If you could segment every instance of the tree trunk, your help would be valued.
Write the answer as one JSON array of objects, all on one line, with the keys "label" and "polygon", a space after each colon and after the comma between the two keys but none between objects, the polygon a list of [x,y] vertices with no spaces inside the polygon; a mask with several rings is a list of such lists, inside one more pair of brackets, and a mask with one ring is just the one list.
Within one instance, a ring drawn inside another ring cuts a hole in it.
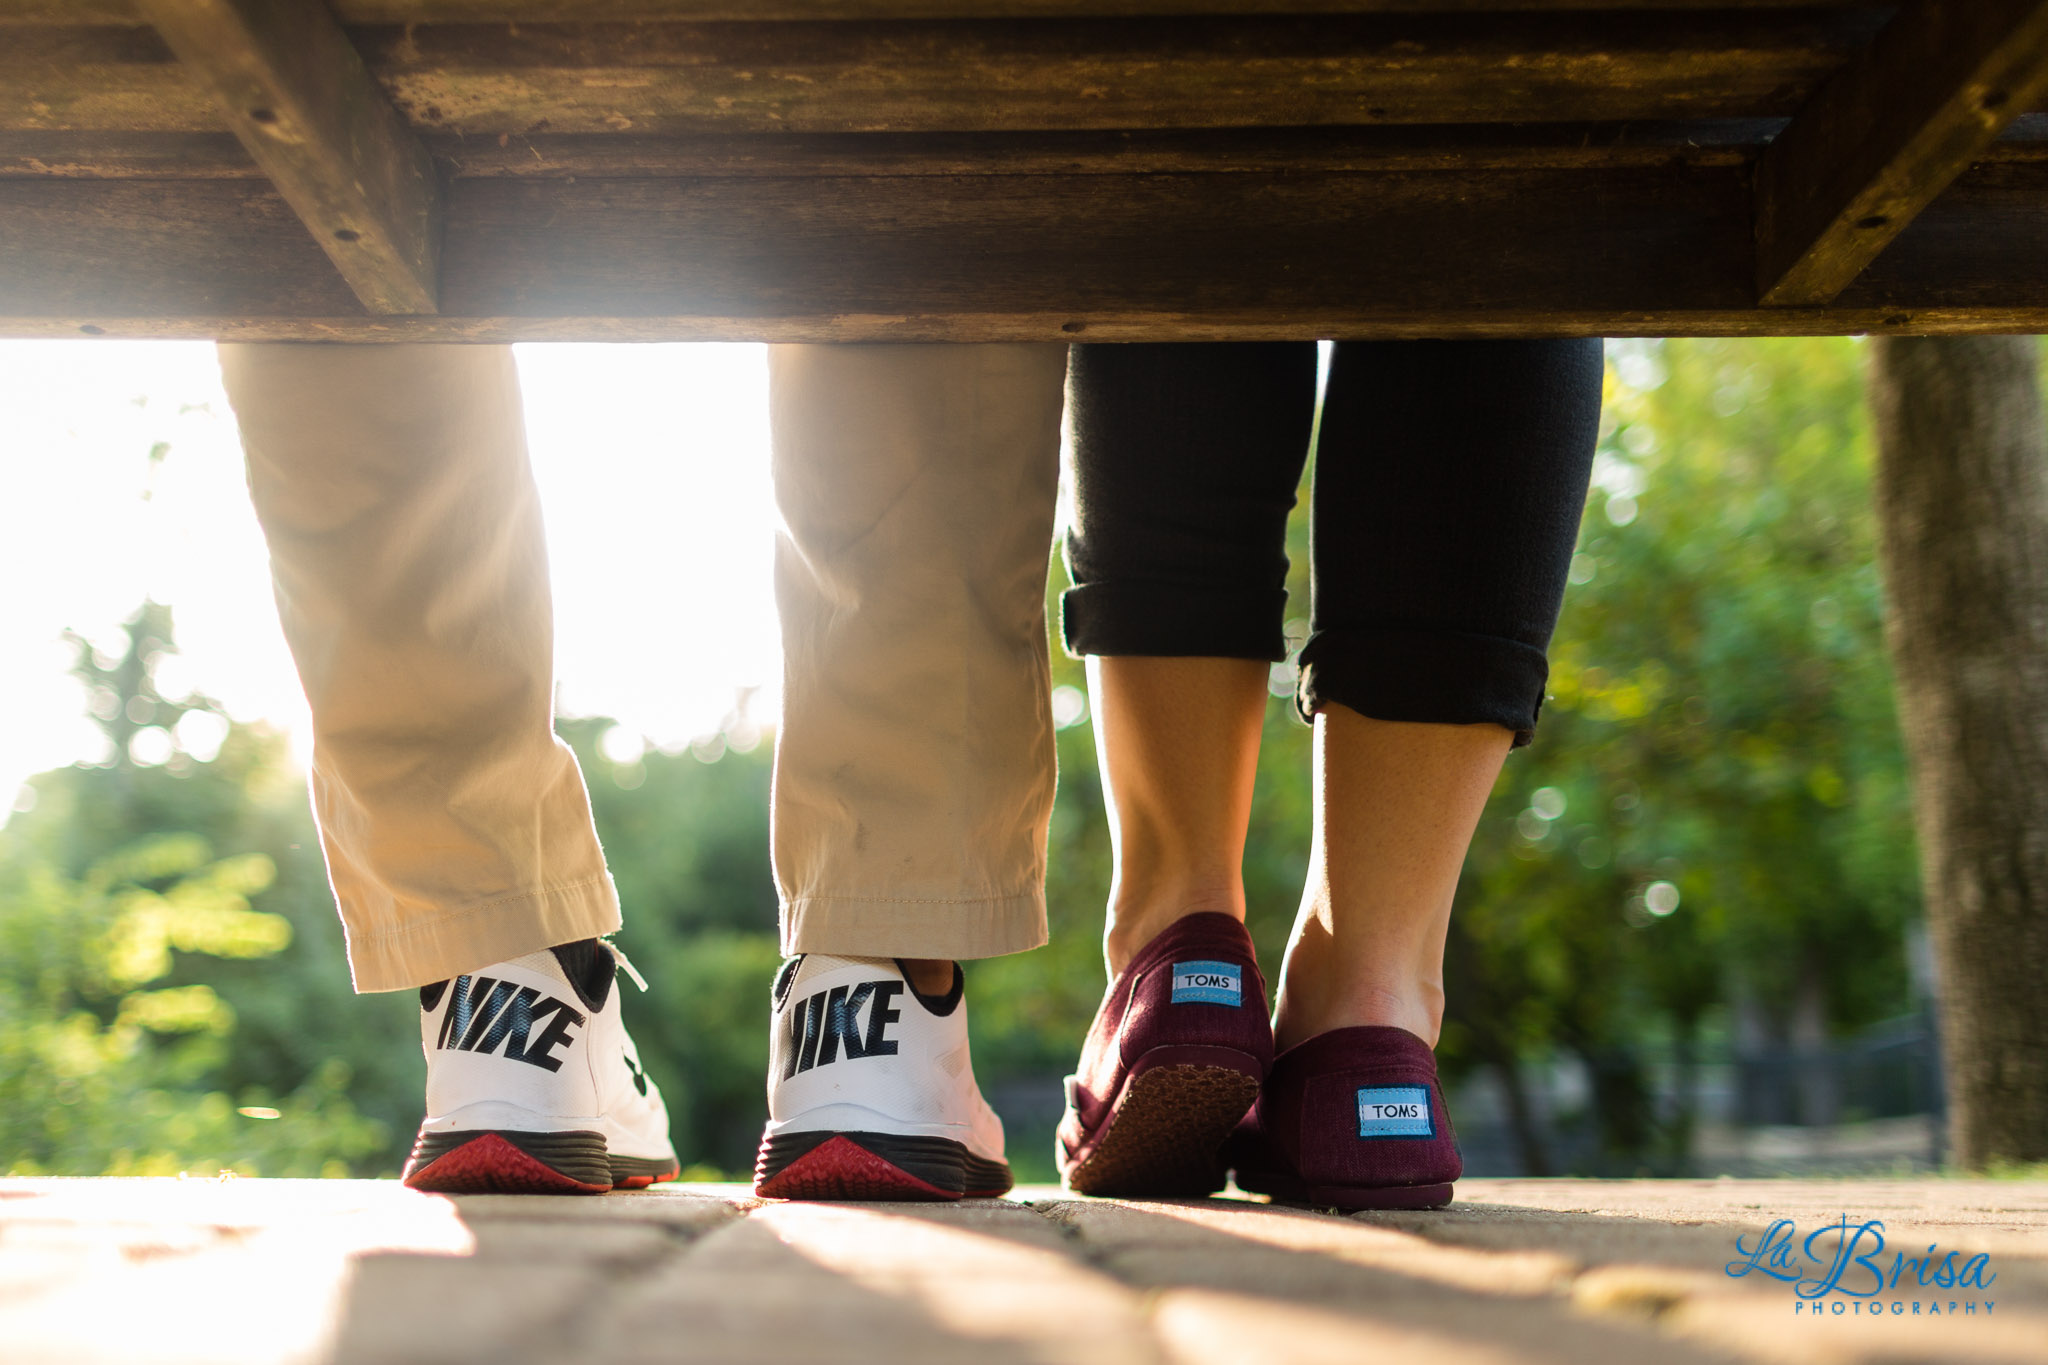
[{"label": "tree trunk", "polygon": [[1876,488],[1880,550],[1889,602],[1888,634],[1914,791],[1926,908],[1937,966],[1939,1012],[1949,1097],[1951,1160],[1965,1167],[2048,1159],[2048,443],[2039,385],[2040,350],[2032,338],[1883,338],[1872,341],[1871,394],[1879,448]]}]

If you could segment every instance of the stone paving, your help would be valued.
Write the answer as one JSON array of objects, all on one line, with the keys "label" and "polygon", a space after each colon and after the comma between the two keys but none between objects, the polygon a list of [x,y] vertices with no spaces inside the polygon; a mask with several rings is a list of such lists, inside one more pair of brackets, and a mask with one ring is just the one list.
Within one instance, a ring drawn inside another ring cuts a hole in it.
[{"label": "stone paving", "polygon": [[[1253,1362],[1657,1362],[2048,1361],[2048,1183],[2009,1181],[1658,1181],[1466,1180],[1445,1212],[1343,1215],[1230,1199],[1176,1202],[1080,1200],[1046,1187],[952,1206],[763,1203],[738,1186],[680,1185],[597,1198],[432,1197],[387,1182],[231,1180],[0,1180],[0,1363],[312,1362],[381,1365],[741,1362],[1244,1365]],[[1903,1250],[1899,1285],[1864,1299],[1874,1275],[1851,1262],[1837,1289],[1808,1299],[1762,1271],[1730,1276],[1780,1219],[1796,1229],[1780,1273],[1824,1278],[1846,1214],[1849,1231],[1878,1220],[1885,1249],[1868,1260],[1888,1277]],[[1989,1287],[1933,1283],[1950,1251]]]}]

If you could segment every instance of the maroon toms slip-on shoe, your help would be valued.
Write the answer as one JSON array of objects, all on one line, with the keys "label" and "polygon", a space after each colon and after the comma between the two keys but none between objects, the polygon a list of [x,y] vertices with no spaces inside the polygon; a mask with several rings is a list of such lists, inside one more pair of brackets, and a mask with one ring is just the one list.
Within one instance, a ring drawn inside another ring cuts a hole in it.
[{"label": "maroon toms slip-on shoe", "polygon": [[1201,1196],[1223,1187],[1222,1144],[1253,1103],[1273,1056],[1264,980],[1245,926],[1227,914],[1204,912],[1183,917],[1146,945],[1110,985],[1085,1042],[1076,1075],[1066,1078],[1067,1108],[1056,1138],[1058,1166],[1066,1185],[1077,1192],[1102,1195]]},{"label": "maroon toms slip-on shoe", "polygon": [[1255,1106],[1229,1142],[1226,1155],[1241,1188],[1287,1201],[1350,1209],[1433,1208],[1448,1205],[1463,1167],[1429,1045],[1400,1028],[1370,1026],[1335,1029],[1286,1050],[1275,1060]]}]

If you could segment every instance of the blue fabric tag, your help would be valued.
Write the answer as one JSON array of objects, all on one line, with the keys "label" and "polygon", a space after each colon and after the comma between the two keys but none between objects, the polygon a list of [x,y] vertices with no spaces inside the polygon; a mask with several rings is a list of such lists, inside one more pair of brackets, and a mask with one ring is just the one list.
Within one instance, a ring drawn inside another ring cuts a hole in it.
[{"label": "blue fabric tag", "polygon": [[1426,1138],[1435,1136],[1428,1089],[1420,1086],[1362,1088],[1356,1091],[1360,1138]]},{"label": "blue fabric tag", "polygon": [[1171,1004],[1202,1003],[1232,1006],[1242,1006],[1242,971],[1237,964],[1209,961],[1174,963]]}]

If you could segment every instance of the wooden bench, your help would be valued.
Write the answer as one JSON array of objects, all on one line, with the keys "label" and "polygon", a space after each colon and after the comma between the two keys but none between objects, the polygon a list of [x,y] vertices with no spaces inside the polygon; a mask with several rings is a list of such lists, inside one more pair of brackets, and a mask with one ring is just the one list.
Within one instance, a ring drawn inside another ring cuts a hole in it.
[{"label": "wooden bench", "polygon": [[1754,0],[332,0],[0,0],[0,335],[381,339],[1125,339],[2048,330],[2048,114],[2048,0],[1912,0],[1900,5]]}]

